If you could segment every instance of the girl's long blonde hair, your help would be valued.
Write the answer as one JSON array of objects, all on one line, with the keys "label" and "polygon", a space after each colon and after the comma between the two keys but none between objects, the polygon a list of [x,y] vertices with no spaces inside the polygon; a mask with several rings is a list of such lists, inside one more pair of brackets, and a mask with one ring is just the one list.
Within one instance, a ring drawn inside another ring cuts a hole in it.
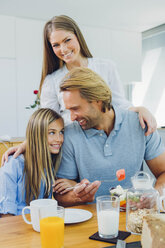
[{"label": "girl's long blonde hair", "polygon": [[43,53],[43,63],[41,79],[39,89],[41,95],[41,91],[44,80],[47,75],[57,70],[63,66],[64,62],[57,57],[54,52],[51,45],[50,41],[50,36],[53,31],[59,29],[63,30],[68,31],[75,34],[77,38],[80,45],[80,51],[82,55],[82,56],[90,58],[92,55],[89,50],[85,40],[78,26],[75,21],[71,18],[67,16],[63,15],[59,15],[61,16],[56,16],[54,17],[49,21],[45,24],[43,36],[44,36]]},{"label": "girl's long blonde hair", "polygon": [[55,155],[55,162],[53,162],[51,154],[49,150],[48,141],[48,128],[51,123],[56,120],[62,118],[59,114],[52,110],[47,108],[48,109],[40,109],[34,112],[29,121],[27,126],[26,133],[26,140],[27,142],[25,156],[25,164],[24,169],[25,183],[26,199],[26,203],[29,204],[31,200],[39,198],[41,183],[41,179],[45,185],[45,198],[47,198],[50,193],[52,185],[52,181],[54,181],[55,175],[59,165],[60,161],[61,154]]}]

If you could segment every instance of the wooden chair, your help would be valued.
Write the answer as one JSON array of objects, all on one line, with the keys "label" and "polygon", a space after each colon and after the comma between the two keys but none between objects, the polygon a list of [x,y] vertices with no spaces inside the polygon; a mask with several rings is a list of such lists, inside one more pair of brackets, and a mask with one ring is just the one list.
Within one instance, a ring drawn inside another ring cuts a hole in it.
[{"label": "wooden chair", "polygon": [[5,142],[0,140],[0,167],[1,165],[2,156],[7,149],[8,151],[9,146],[10,148],[10,143],[9,142]]}]

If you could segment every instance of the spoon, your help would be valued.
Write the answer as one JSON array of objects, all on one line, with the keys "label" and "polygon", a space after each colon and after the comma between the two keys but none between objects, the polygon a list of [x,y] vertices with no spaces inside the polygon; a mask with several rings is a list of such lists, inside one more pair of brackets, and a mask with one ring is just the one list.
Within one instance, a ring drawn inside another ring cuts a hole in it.
[{"label": "spoon", "polygon": [[117,241],[116,248],[125,248],[126,246],[126,242],[123,240],[118,239]]}]

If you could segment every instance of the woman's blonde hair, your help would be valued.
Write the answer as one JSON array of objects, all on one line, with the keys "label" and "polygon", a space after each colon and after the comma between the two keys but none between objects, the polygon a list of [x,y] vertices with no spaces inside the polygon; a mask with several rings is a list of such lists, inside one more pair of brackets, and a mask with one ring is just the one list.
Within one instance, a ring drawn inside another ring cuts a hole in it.
[{"label": "woman's blonde hair", "polygon": [[59,15],[61,16],[56,16],[46,23],[44,29],[44,42],[43,47],[44,45],[43,54],[43,61],[42,74],[40,83],[39,92],[41,93],[43,83],[46,76],[57,70],[63,66],[64,62],[57,57],[54,52],[51,45],[50,41],[50,37],[51,33],[55,30],[61,29],[62,30],[68,31],[76,35],[77,38],[80,46],[80,51],[82,55],[82,56],[90,58],[92,55],[89,50],[85,40],[78,26],[75,21],[71,18],[67,16],[63,15]]},{"label": "woman's blonde hair", "polygon": [[41,179],[45,185],[45,199],[50,193],[52,185],[52,181],[54,181],[55,175],[59,165],[60,161],[61,154],[55,155],[53,161],[51,154],[49,150],[48,141],[48,128],[51,123],[56,120],[62,118],[59,114],[52,110],[47,108],[46,109],[42,108],[34,112],[29,121],[27,126],[26,133],[26,140],[27,142],[25,154],[25,164],[24,169],[25,183],[26,199],[26,203],[29,204],[31,200],[39,198],[41,183]]},{"label": "woman's blonde hair", "polygon": [[105,82],[98,74],[91,70],[87,68],[78,67],[73,69],[68,73],[66,75],[63,79],[62,82],[60,89],[62,91],[66,91],[79,90],[81,97],[86,99],[86,100],[90,102],[95,101],[102,101],[102,112],[106,112],[106,109],[110,110],[112,97],[111,91],[108,86]]}]

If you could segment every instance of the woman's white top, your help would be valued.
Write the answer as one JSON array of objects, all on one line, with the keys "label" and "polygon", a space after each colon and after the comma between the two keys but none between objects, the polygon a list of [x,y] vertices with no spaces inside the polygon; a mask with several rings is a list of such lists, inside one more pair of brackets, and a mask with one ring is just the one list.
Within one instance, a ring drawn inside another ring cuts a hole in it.
[{"label": "woman's white top", "polygon": [[[50,108],[54,110],[60,114],[64,119],[65,125],[67,125],[71,123],[69,111],[65,109],[65,106],[63,100],[63,94],[60,90],[60,86],[61,82],[65,75],[69,72],[65,64],[64,66],[51,74],[47,75],[44,81],[42,88],[41,97],[40,96],[41,106],[43,108]],[[127,109],[133,105],[129,102],[129,101],[125,99],[122,84],[115,66],[112,61],[106,59],[92,58],[88,58],[88,68],[99,74],[109,86],[112,92],[112,105],[119,106],[122,108]]]}]

